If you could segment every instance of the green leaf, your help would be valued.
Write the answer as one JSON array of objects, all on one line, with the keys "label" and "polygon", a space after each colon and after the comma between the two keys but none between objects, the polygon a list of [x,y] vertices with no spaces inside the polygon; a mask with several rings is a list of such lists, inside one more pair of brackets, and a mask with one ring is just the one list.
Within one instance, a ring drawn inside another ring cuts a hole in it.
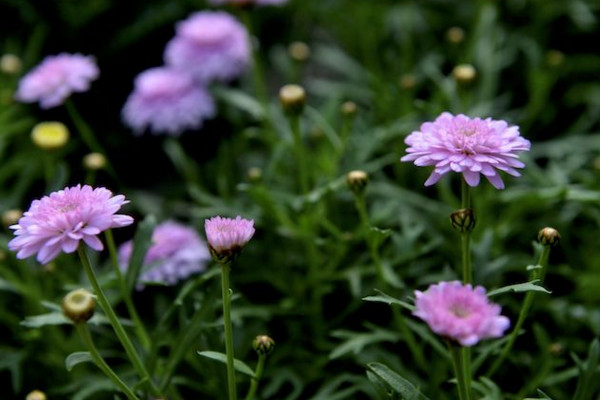
[{"label": "green leaf", "polygon": [[488,293],[488,297],[496,296],[496,295],[508,292],[528,292],[533,291],[538,292],[542,292],[550,294],[551,292],[541,286],[534,284],[540,280],[534,280],[529,282],[502,287],[491,291]]},{"label": "green leaf", "polygon": [[78,364],[86,362],[93,362],[93,360],[90,353],[88,352],[75,352],[70,354],[66,357],[65,362],[66,369],[70,372],[73,368],[75,366]]},{"label": "green leaf", "polygon": [[412,305],[403,301],[397,299],[377,289],[374,290],[379,293],[379,295],[373,296],[367,296],[361,300],[373,302],[382,302],[391,305],[395,304],[407,309],[411,311],[415,311],[415,307]]},{"label": "green leaf", "polygon": [[397,342],[400,338],[398,333],[382,330],[377,330],[369,332],[358,332],[342,330],[338,330],[331,333],[331,336],[338,338],[347,339],[331,351],[329,355],[329,359],[335,359],[343,356],[349,353],[358,354],[367,346],[375,343],[387,341],[392,342]]},{"label": "green leaf", "polygon": [[232,106],[249,114],[257,120],[263,119],[265,115],[265,111],[259,101],[240,90],[220,88],[214,90],[215,97]]},{"label": "green leaf", "polygon": [[374,362],[375,363],[369,363],[367,366],[371,372],[387,384],[392,390],[401,395],[403,399],[410,400],[430,400],[419,391],[420,390],[407,380],[383,364]]},{"label": "green leaf", "polygon": [[156,218],[152,215],[148,215],[138,226],[133,242],[133,247],[128,267],[125,276],[125,280],[128,290],[132,290],[139,276],[145,256],[151,244],[151,238],[155,227],[157,223]]},{"label": "green leaf", "polygon": [[19,290],[10,282],[4,279],[0,278],[0,291],[7,291],[15,293],[19,293]]},{"label": "green leaf", "polygon": [[[227,355],[219,352],[209,351],[199,351],[198,354],[204,357],[218,361],[224,363],[222,364],[227,364]],[[254,371],[246,364],[242,360],[234,359],[234,368],[239,372],[247,375],[253,378],[255,377]]]},{"label": "green leaf", "polygon": [[386,238],[388,238],[393,232],[389,229],[381,229],[373,226],[372,225],[367,233],[367,240],[376,248],[380,246]]},{"label": "green leaf", "polygon": [[25,321],[21,321],[21,325],[30,328],[38,328],[49,325],[56,325],[71,324],[72,322],[68,319],[60,312],[52,312],[50,313],[33,316],[26,317]]}]

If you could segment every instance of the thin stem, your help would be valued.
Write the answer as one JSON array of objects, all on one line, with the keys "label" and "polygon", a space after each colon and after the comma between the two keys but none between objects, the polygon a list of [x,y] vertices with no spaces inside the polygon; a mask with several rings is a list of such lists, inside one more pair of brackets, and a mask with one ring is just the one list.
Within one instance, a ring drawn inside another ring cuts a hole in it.
[{"label": "thin stem", "polygon": [[463,353],[462,349],[458,347],[454,344],[448,341],[448,344],[452,358],[453,363],[453,367],[456,377],[459,395],[459,400],[471,400],[470,389],[469,384],[467,378],[465,374]]},{"label": "thin stem", "polygon": [[139,400],[132,390],[125,384],[107,364],[96,348],[86,323],[76,323],[75,326],[78,332],[88,349],[93,361],[112,382],[131,400]]},{"label": "thin stem", "polygon": [[225,339],[227,362],[227,372],[228,384],[229,400],[236,400],[237,398],[235,373],[234,364],[234,357],[233,336],[230,311],[231,313],[231,296],[229,279],[230,269],[230,265],[225,264],[221,265],[222,277],[222,292],[223,314],[225,335]]},{"label": "thin stem", "polygon": [[65,103],[66,109],[79,133],[81,138],[91,151],[96,152],[103,154],[107,154],[106,153],[103,148],[97,140],[94,135],[92,130],[79,113],[71,100],[67,99]]},{"label": "thin stem", "polygon": [[[265,119],[268,112],[267,103],[267,91],[263,73],[263,69],[259,51],[257,49],[255,44],[253,42],[252,49],[252,57],[253,61],[252,74],[255,93],[260,102],[263,107],[265,114]],[[254,37],[254,31],[250,12],[243,10],[241,13],[242,20],[250,36],[251,42]]]},{"label": "thin stem", "polygon": [[259,357],[255,371],[255,374],[251,381],[251,384],[245,400],[254,400],[258,386],[263,373],[266,358],[266,354],[259,354]]},{"label": "thin stem", "polygon": [[83,246],[78,246],[78,253],[81,261],[84,267],[85,271],[99,302],[111,324],[118,338],[125,350],[128,357],[139,375],[146,382],[153,396],[160,397],[160,394],[153,381],[150,377],[137,352],[110,304],[99,283]]},{"label": "thin stem", "polygon": [[111,229],[105,231],[105,235],[107,246],[109,250],[109,254],[120,289],[129,314],[133,322],[138,339],[145,350],[149,350],[151,344],[149,336],[141,319],[138,314],[133,302],[130,290],[128,290],[126,282],[120,268],[118,260],[116,248]]},{"label": "thin stem", "polygon": [[306,159],[305,147],[303,141],[302,142],[301,129],[300,116],[294,115],[290,115],[289,117],[290,129],[291,127],[294,143],[294,152],[295,150],[298,166],[298,175],[300,188],[302,194],[308,193],[309,189],[308,165]]},{"label": "thin stem", "polygon": [[[466,230],[461,233],[461,242],[462,264],[462,269],[463,283],[472,283],[472,271],[470,245],[470,230]],[[461,196],[461,209],[471,209],[471,202],[469,190],[469,186],[464,179],[462,179]]]},{"label": "thin stem", "polygon": [[[533,304],[534,297],[536,292],[530,290],[526,295],[519,314],[518,320],[510,334],[509,338],[503,348],[501,353],[494,361],[494,362],[486,374],[487,377],[491,377],[503,362],[510,352],[514,344],[523,324],[526,319]],[[536,270],[532,273],[532,279],[541,279],[543,282],[548,261],[550,250],[550,246],[544,246],[539,259],[538,264],[542,269]]]}]

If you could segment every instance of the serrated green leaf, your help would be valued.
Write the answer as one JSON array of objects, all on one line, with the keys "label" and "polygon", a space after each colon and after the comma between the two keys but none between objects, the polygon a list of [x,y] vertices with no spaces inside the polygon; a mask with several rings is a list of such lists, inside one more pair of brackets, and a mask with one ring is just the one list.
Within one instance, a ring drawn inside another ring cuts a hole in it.
[{"label": "serrated green leaf", "polygon": [[[211,359],[221,362],[225,365],[227,362],[227,355],[219,352],[209,351],[198,351],[197,353],[202,356]],[[253,378],[255,377],[255,373],[250,367],[241,360],[235,359],[234,362],[234,368],[239,372],[247,375]]]},{"label": "serrated green leaf", "polygon": [[88,352],[75,352],[70,354],[66,357],[65,362],[66,369],[70,372],[73,368],[75,366],[78,364],[86,362],[93,362],[93,360],[90,353]]},{"label": "serrated green leaf", "polygon": [[410,400],[430,400],[421,393],[419,389],[410,382],[383,364],[374,362],[375,363],[369,363],[367,366],[374,374],[388,384],[393,391],[401,395],[403,399]]},{"label": "serrated green leaf", "polygon": [[532,291],[539,292],[543,292],[548,294],[552,293],[543,287],[536,284],[534,284],[540,280],[534,280],[529,282],[502,287],[491,291],[488,293],[488,297],[497,296],[495,295],[502,294],[508,292],[528,292]]},{"label": "serrated green leaf", "polygon": [[395,304],[400,306],[411,311],[415,311],[415,307],[412,305],[403,301],[397,299],[377,289],[374,290],[379,293],[379,295],[373,296],[367,296],[361,300],[373,302],[382,302],[391,305]]}]

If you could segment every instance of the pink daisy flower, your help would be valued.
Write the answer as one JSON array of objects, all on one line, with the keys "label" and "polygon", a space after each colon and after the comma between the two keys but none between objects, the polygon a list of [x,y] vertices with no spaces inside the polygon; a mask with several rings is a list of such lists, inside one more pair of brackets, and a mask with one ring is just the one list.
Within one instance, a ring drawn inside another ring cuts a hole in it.
[{"label": "pink daisy flower", "polygon": [[39,102],[41,108],[47,109],[61,105],[74,92],[86,92],[90,86],[90,82],[98,78],[99,70],[93,57],[76,54],[61,53],[61,54],[47,57],[36,67],[22,78],[19,83],[15,98],[19,101],[26,103]]},{"label": "pink daisy flower", "polygon": [[9,242],[8,246],[10,250],[17,251],[17,258],[23,259],[37,253],[37,259],[41,264],[46,264],[58,256],[60,252],[70,253],[74,252],[82,241],[93,249],[99,251],[103,249],[103,245],[96,235],[110,228],[124,227],[134,222],[132,217],[115,213],[128,202],[123,195],[113,196],[111,191],[104,188],[93,188],[87,185],[77,185],[53,193],[38,200],[34,200],[29,208],[19,220],[17,224],[10,226],[15,232],[16,237]]},{"label": "pink daisy flower", "polygon": [[518,153],[530,150],[530,142],[522,137],[517,126],[510,126],[502,120],[471,118],[461,114],[456,116],[444,111],[434,122],[427,122],[421,125],[420,131],[415,131],[406,137],[405,142],[408,146],[406,155],[400,161],[413,161],[416,166],[435,166],[434,170],[425,183],[425,187],[435,183],[444,175],[451,171],[461,173],[469,186],[478,186],[482,174],[497,190],[505,187],[498,170],[517,177],[521,174],[514,168],[523,168],[525,164],[518,160]]},{"label": "pink daisy flower", "polygon": [[204,88],[195,83],[187,73],[170,68],[158,67],[144,71],[135,79],[134,90],[127,100],[122,110],[122,120],[138,134],[149,128],[151,132],[156,134],[165,132],[177,136],[187,129],[197,129],[201,127],[205,119],[213,117],[215,113],[215,106],[213,98]]},{"label": "pink daisy flower", "polygon": [[226,81],[233,79],[241,75],[249,65],[251,53],[251,48],[249,36],[244,26],[232,16],[224,12],[212,11],[195,12],[184,21],[178,23],[176,29],[176,36],[167,43],[164,55],[165,63],[170,66],[187,72],[200,82],[209,82],[213,80]]},{"label": "pink daisy flower", "polygon": [[426,322],[433,332],[459,343],[463,346],[472,346],[484,339],[501,337],[511,324],[507,317],[500,315],[501,307],[489,301],[484,288],[480,286],[474,288],[469,284],[464,285],[458,281],[451,282],[442,282],[430,286],[426,292],[415,291],[415,302],[416,308],[413,314]]},{"label": "pink daisy flower", "polygon": [[253,220],[242,219],[239,215],[234,219],[217,216],[209,219],[205,220],[205,230],[210,251],[217,262],[223,262],[227,263],[232,261],[238,256],[242,249],[252,237],[255,232]]},{"label": "pink daisy flower", "polygon": [[[207,261],[210,260],[210,255],[205,243],[194,229],[173,221],[166,221],[156,226],[152,235],[152,244],[145,256],[143,270],[139,278],[139,282],[157,282],[172,285],[187,278],[191,275],[205,270]],[[119,262],[123,269],[127,269],[133,248],[133,242],[129,241],[120,246],[118,254]],[[144,285],[138,285],[139,290]]]}]

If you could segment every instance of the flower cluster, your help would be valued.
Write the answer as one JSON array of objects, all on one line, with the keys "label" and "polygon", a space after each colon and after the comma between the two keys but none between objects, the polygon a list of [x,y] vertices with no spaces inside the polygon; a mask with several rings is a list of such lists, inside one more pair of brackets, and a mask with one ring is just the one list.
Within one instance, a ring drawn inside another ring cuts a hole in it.
[{"label": "flower cluster", "polygon": [[[169,285],[174,285],[179,281],[187,278],[191,275],[205,270],[207,261],[211,258],[205,243],[194,229],[173,221],[167,221],[156,226],[152,235],[152,244],[145,256],[143,270],[138,280],[142,282],[158,282]],[[132,254],[133,242],[129,241],[119,247],[118,259],[122,269],[126,269]],[[137,288],[143,288],[143,284],[139,284]]]},{"label": "flower cluster", "polygon": [[41,264],[46,264],[58,256],[59,252],[72,253],[77,249],[81,241],[92,248],[99,251],[103,249],[103,245],[96,235],[110,228],[123,227],[133,223],[132,217],[115,213],[128,202],[123,195],[113,196],[111,191],[105,188],[93,188],[87,185],[78,185],[60,190],[33,202],[30,207],[19,220],[17,224],[11,226],[16,236],[8,245],[10,250],[17,251],[17,258],[23,259],[37,253],[37,259]]}]

